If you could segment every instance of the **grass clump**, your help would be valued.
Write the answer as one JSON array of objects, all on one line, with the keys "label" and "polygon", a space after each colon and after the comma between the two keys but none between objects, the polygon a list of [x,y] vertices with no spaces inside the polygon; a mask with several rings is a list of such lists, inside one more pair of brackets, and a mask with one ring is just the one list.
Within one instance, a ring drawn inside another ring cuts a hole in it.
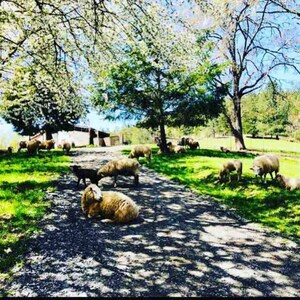
[{"label": "grass clump", "polygon": [[35,156],[28,156],[27,152],[14,153],[10,156],[4,156],[0,157],[0,280],[6,277],[10,268],[16,264],[16,260],[18,256],[24,249],[24,240],[34,232],[38,231],[37,222],[44,214],[50,203],[44,200],[44,195],[47,190],[52,191],[55,189],[56,183],[55,179],[57,179],[59,175],[68,171],[69,161],[69,157],[65,156],[62,151],[52,151],[48,152],[41,152]]}]

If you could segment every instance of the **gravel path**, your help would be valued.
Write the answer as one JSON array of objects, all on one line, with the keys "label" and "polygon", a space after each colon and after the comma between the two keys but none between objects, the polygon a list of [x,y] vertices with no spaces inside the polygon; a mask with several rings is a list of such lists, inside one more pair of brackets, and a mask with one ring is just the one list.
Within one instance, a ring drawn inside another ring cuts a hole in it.
[{"label": "gravel path", "polygon": [[[15,278],[7,288],[13,296],[102,296],[106,297],[131,296],[135,297],[166,296],[298,296],[300,292],[300,281],[299,246],[291,241],[270,233],[257,224],[247,222],[235,216],[234,212],[225,209],[207,197],[194,194],[183,186],[173,182],[144,167],[142,167],[139,188],[133,189],[133,178],[119,177],[117,190],[124,192],[135,200],[141,207],[141,218],[134,223],[125,225],[116,225],[97,219],[93,220],[83,217],[80,206],[80,200],[84,187],[76,188],[75,178],[72,174],[62,177],[56,192],[46,195],[53,202],[52,207],[41,222],[43,233],[35,236],[29,241],[24,265],[13,270]],[[72,156],[72,161],[85,166],[99,167],[112,158],[121,156],[120,147],[83,149]],[[112,178],[106,178],[101,181],[105,190],[112,189]]]}]

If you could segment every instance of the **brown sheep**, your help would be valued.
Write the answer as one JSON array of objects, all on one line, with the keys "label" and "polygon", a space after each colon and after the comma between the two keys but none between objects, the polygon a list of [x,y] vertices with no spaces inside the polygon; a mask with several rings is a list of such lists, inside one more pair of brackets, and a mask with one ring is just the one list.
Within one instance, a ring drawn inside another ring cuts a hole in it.
[{"label": "brown sheep", "polygon": [[37,154],[39,150],[39,146],[41,142],[38,140],[31,140],[33,141],[28,141],[27,144],[27,150],[29,154]]},{"label": "brown sheep", "polygon": [[230,183],[231,181],[230,173],[233,171],[237,171],[237,178],[238,182],[241,178],[242,172],[242,162],[239,160],[234,159],[224,163],[221,168],[219,172],[219,181],[221,181],[228,176],[229,180]]},{"label": "brown sheep", "polygon": [[134,176],[134,185],[137,185],[139,180],[140,165],[138,161],[135,159],[126,158],[122,158],[120,159],[115,159],[110,161],[105,165],[98,170],[98,175],[100,179],[108,176],[113,177],[114,177],[113,186],[116,187],[117,176],[119,175],[128,176]]},{"label": "brown sheep", "polygon": [[18,152],[22,151],[20,150],[23,149],[27,149],[27,142],[25,141],[20,141],[19,144]]},{"label": "brown sheep", "polygon": [[90,218],[95,217],[99,215],[103,218],[107,218],[112,220],[118,223],[126,223],[131,221],[135,219],[139,216],[139,208],[133,200],[124,194],[119,192],[109,191],[102,192],[99,187],[94,184],[90,184],[85,190],[82,196],[81,201],[82,212]]},{"label": "brown sheep", "polygon": [[281,187],[291,191],[293,190],[300,189],[300,178],[292,178],[279,174],[277,174],[275,178],[279,183]]},{"label": "brown sheep", "polygon": [[39,150],[46,150],[51,151],[49,150],[54,149],[55,142],[52,138],[51,140],[47,140],[42,142],[41,143],[39,146]]},{"label": "brown sheep", "polygon": [[142,145],[137,145],[139,146],[135,146],[134,149],[133,148],[128,156],[128,158],[133,158],[146,157],[149,163],[151,162],[152,151],[150,147]]},{"label": "brown sheep", "polygon": [[0,149],[0,155],[5,154],[10,154],[8,155],[12,154],[13,148],[11,147],[6,148],[8,149]]},{"label": "brown sheep", "polygon": [[65,142],[62,147],[63,151],[67,152],[65,153],[68,154],[69,154],[71,148],[71,144],[67,142]]},{"label": "brown sheep", "polygon": [[97,174],[97,170],[85,168],[81,168],[80,166],[74,165],[75,166],[71,166],[71,168],[72,172],[76,175],[78,179],[77,183],[77,187],[78,187],[81,179],[83,180],[85,187],[87,186],[86,182],[86,178],[89,178],[91,182],[98,185],[98,181],[100,180],[99,176]]},{"label": "brown sheep", "polygon": [[200,147],[199,142],[195,141],[190,141],[192,142],[188,142],[190,143],[188,144],[191,150],[194,150],[198,148],[200,149]]}]

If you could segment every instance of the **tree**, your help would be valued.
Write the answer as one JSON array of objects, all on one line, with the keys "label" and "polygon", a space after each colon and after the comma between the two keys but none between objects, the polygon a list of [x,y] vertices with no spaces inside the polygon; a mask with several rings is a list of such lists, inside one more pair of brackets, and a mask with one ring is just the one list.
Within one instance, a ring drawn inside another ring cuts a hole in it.
[{"label": "tree", "polygon": [[225,0],[227,1],[207,1],[210,3],[208,11],[211,13],[216,21],[215,30],[210,32],[210,36],[216,43],[218,50],[216,57],[217,61],[224,60],[228,62],[228,69],[217,80],[220,85],[231,83],[228,94],[233,103],[233,119],[224,110],[228,123],[235,138],[237,150],[247,148],[243,138],[242,109],[242,100],[244,96],[252,92],[261,88],[266,81],[274,75],[272,71],[279,67],[290,67],[298,71],[297,64],[297,58],[291,52],[291,40],[285,39],[286,35],[286,22],[276,22],[276,18],[268,13],[274,9],[273,1],[267,0],[262,1],[250,0],[238,1],[234,2]]},{"label": "tree", "polygon": [[12,124],[19,133],[27,135],[32,135],[41,131],[46,131],[46,139],[52,139],[52,134],[60,130],[70,130],[78,120],[86,112],[86,106],[82,100],[78,95],[78,90],[75,90],[76,85],[62,69],[57,78],[53,79],[50,75],[38,66],[33,65],[29,67],[24,67],[16,69],[13,78],[7,84],[4,89],[3,97],[1,105],[1,114],[6,121]]},{"label": "tree", "polygon": [[94,92],[93,102],[100,110],[110,113],[109,117],[134,118],[138,120],[138,126],[155,129],[159,128],[162,144],[162,151],[166,151],[166,140],[165,125],[178,126],[185,125],[192,126],[202,124],[211,116],[218,114],[222,97],[221,90],[216,89],[212,79],[220,72],[220,67],[216,64],[211,66],[209,60],[212,44],[207,42],[204,36],[199,34],[199,40],[191,29],[184,26],[176,16],[172,14],[161,4],[154,2],[148,2],[148,5],[143,6],[144,10],[128,8],[130,12],[126,14],[126,10],[122,10],[125,14],[121,18],[127,18],[129,24],[134,24],[129,32],[130,38],[117,40],[115,45],[117,56],[115,60],[110,59],[106,68],[95,68],[95,72],[98,72],[98,83]]},{"label": "tree", "polygon": [[[162,150],[166,152],[166,138],[165,125],[174,126],[187,125],[191,126],[204,124],[210,117],[218,114],[220,110],[220,106],[222,98],[213,87],[212,78],[219,72],[219,68],[215,66],[210,68],[205,64],[199,67],[197,71],[189,74],[179,68],[175,69],[171,69],[165,64],[160,69],[152,56],[144,56],[138,48],[128,48],[124,55],[122,62],[112,68],[108,75],[105,82],[98,85],[93,100],[94,104],[111,115],[117,112],[117,117],[135,118],[139,121],[139,125],[146,128],[159,128],[162,145]],[[108,98],[103,97],[104,93]]]},{"label": "tree", "polygon": [[279,134],[284,134],[287,130],[287,126],[290,124],[289,119],[289,115],[291,110],[291,106],[285,95],[280,90],[278,84],[274,83],[269,83],[266,89],[256,95],[251,95],[245,98],[243,114],[243,117],[245,125],[245,131],[252,134],[254,136],[259,133],[272,136],[274,135],[278,137]]}]

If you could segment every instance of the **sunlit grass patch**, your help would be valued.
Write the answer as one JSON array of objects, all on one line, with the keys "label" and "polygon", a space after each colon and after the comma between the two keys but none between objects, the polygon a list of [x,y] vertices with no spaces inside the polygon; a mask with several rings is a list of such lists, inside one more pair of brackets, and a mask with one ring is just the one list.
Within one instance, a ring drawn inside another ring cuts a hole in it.
[{"label": "sunlit grass patch", "polygon": [[[300,238],[300,191],[287,191],[282,189],[267,176],[267,184],[262,183],[259,179],[254,177],[253,172],[250,170],[255,156],[251,153],[223,153],[219,150],[213,149],[188,150],[187,153],[167,155],[169,154],[156,155],[157,147],[153,147],[153,158],[149,167],[160,173],[164,174],[168,177],[189,187],[197,193],[212,196],[219,201],[227,205],[236,209],[238,213],[250,220],[259,222],[291,237],[296,239]],[[221,166],[225,161],[233,158],[242,160],[243,166],[243,174],[241,182],[237,182],[233,172],[233,182],[217,183],[218,172]],[[300,161],[296,158],[286,158],[280,157],[280,173],[292,177],[300,177]],[[124,154],[128,154],[128,150],[124,150]],[[146,162],[140,159],[141,164]]]},{"label": "sunlit grass patch", "polygon": [[[40,153],[35,156],[28,156],[27,153],[14,153],[13,155],[0,157],[0,272],[6,272],[15,264],[18,254],[22,252],[23,243],[24,239],[30,236],[30,234],[38,230],[37,222],[44,214],[50,203],[44,200],[45,190],[54,190],[56,184],[55,180],[60,174],[68,172],[70,158],[64,155],[62,151],[53,151]],[[0,277],[5,277],[4,273],[2,273]]]}]

